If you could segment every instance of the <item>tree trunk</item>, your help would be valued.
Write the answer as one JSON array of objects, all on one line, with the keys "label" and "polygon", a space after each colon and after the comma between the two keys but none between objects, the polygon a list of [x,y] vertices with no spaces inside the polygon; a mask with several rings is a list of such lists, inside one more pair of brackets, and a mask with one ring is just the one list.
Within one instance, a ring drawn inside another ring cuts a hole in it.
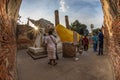
[{"label": "tree trunk", "polygon": [[0,80],[16,80],[16,37],[15,33],[16,29],[16,24],[18,15],[19,9],[21,2],[21,0],[0,0]]}]

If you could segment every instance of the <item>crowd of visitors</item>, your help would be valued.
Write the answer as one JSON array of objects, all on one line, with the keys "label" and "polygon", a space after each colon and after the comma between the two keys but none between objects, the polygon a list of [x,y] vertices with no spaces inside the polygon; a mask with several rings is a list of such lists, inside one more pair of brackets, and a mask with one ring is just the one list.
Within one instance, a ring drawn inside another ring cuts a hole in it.
[{"label": "crowd of visitors", "polygon": [[[79,40],[81,46],[83,46],[83,50],[86,51],[88,51],[88,49],[90,46],[91,41],[93,45],[93,50],[94,52],[98,52],[98,55],[103,55],[103,46],[104,38],[103,34],[101,30],[99,30],[98,34],[95,33],[94,32],[92,37],[88,37],[86,34],[84,37],[80,38],[80,42]],[[47,63],[51,65],[55,65],[58,63],[55,61],[59,59],[57,53],[57,45],[56,38],[53,34],[52,31],[47,32],[49,33],[44,34],[44,45],[47,45],[45,47],[47,48],[45,48],[47,52],[46,53],[48,56],[49,62]],[[97,50],[98,49],[100,50]]]}]

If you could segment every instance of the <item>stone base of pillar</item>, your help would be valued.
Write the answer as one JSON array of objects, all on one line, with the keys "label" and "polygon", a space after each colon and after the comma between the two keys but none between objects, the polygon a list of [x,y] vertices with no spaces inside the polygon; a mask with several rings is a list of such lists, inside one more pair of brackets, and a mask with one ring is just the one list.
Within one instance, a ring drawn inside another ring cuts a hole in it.
[{"label": "stone base of pillar", "polygon": [[65,42],[61,45],[63,45],[62,49],[63,47],[63,57],[68,58],[72,58],[76,56],[76,47],[73,43],[67,42]]}]

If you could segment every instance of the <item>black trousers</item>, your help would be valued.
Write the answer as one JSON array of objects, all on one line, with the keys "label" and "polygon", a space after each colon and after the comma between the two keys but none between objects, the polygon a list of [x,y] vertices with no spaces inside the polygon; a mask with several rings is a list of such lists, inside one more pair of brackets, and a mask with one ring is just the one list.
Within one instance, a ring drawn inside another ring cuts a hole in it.
[{"label": "black trousers", "polygon": [[60,59],[59,58],[57,52],[57,45],[55,45],[56,49],[56,60]]},{"label": "black trousers", "polygon": [[99,44],[99,50],[98,55],[103,55],[103,41],[100,41]]},{"label": "black trousers", "polygon": [[87,51],[88,49],[88,44],[84,44],[84,51]]}]

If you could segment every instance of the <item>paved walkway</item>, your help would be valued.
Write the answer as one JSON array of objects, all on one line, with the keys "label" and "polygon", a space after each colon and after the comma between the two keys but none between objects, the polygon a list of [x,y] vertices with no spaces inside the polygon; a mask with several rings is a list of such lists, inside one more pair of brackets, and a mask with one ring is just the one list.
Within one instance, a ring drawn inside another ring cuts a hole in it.
[{"label": "paved walkway", "polygon": [[79,59],[78,61],[74,61],[76,60],[73,58],[63,58],[60,54],[60,60],[58,61],[58,65],[54,66],[48,65],[47,62],[47,58],[40,59],[36,60],[33,60],[26,52],[26,50],[19,50],[17,54],[17,68],[18,76],[19,80],[114,80],[113,78],[113,74],[112,69],[111,62],[110,58],[106,55],[102,56],[97,56],[96,53],[91,50],[87,50],[89,51],[83,53],[82,55],[78,55]]}]

